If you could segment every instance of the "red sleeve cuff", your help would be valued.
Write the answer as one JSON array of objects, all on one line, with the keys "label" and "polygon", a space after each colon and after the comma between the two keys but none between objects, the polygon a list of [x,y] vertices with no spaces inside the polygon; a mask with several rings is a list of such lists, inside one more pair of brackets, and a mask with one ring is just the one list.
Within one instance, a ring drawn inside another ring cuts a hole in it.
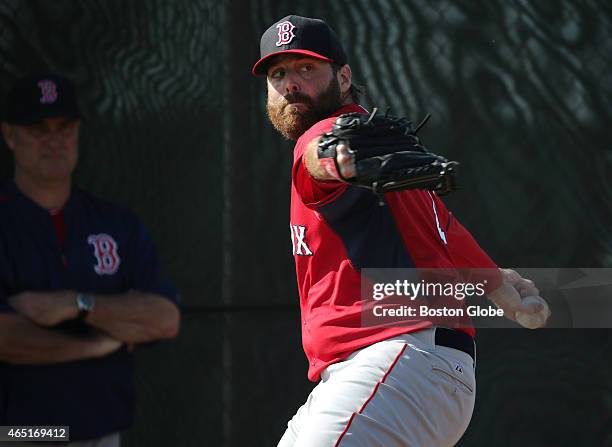
[{"label": "red sleeve cuff", "polygon": [[308,207],[312,209],[320,207],[333,201],[339,197],[346,190],[347,184],[340,181],[319,181],[315,179],[308,173],[304,163],[302,155],[296,162],[294,166],[293,177],[294,186],[301,198],[303,203]]}]

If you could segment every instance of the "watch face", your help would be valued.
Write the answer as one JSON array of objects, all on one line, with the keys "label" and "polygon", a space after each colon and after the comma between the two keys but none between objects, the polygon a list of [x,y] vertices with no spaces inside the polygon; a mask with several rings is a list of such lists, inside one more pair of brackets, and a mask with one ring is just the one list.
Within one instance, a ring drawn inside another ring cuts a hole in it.
[{"label": "watch face", "polygon": [[80,295],[77,297],[77,301],[79,310],[87,311],[88,312],[92,310],[94,306],[95,301],[94,301],[93,297],[92,297],[88,295]]}]

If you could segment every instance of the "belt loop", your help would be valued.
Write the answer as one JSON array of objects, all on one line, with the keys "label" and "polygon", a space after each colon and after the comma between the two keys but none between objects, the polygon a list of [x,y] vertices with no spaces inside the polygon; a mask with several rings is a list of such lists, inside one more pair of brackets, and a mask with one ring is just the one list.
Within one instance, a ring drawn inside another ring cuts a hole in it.
[{"label": "belt loop", "polygon": [[436,329],[434,339],[434,344],[444,346],[451,348],[467,353],[475,363],[476,355],[475,339],[467,333],[448,328],[441,327]]}]

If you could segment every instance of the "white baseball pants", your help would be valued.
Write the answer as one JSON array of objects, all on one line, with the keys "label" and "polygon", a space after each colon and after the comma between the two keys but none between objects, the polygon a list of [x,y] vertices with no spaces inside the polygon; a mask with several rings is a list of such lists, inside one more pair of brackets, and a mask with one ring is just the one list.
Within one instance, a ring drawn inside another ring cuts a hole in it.
[{"label": "white baseball pants", "polygon": [[403,335],[374,344],[353,353],[344,361],[329,366],[321,375],[321,380],[288,424],[288,427],[277,447],[450,447],[456,444],[467,428],[472,415],[475,399],[475,373],[473,359],[463,351],[434,344],[434,328]]}]

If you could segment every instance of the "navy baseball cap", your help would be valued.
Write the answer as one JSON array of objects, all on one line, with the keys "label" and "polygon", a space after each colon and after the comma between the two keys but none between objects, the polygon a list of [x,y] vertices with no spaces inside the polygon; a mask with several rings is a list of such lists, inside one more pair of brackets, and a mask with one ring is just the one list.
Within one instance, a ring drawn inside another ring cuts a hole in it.
[{"label": "navy baseball cap", "polygon": [[260,47],[260,58],[252,68],[253,75],[265,75],[269,63],[273,56],[286,53],[301,54],[330,62],[334,62],[341,66],[347,63],[347,57],[342,45],[334,31],[322,20],[294,15],[290,15],[281,19],[265,31],[261,38]]},{"label": "navy baseball cap", "polygon": [[9,93],[5,118],[5,122],[21,125],[28,125],[36,123],[45,118],[60,117],[71,117],[78,118],[80,115],[73,83],[67,78],[53,74],[44,74],[42,75],[32,75],[17,80]]}]

